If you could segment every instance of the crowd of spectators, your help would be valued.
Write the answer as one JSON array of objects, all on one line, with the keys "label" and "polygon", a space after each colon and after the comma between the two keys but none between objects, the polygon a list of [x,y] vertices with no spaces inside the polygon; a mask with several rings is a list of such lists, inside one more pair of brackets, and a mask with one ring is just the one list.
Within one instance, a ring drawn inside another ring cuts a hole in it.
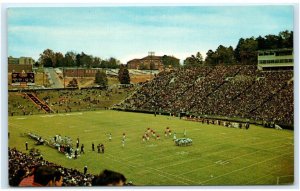
[{"label": "crowd of spectators", "polygon": [[[185,69],[180,69],[160,72],[154,79],[148,82],[140,84],[138,89],[132,94],[135,88],[131,87],[117,87],[106,90],[96,89],[80,89],[42,90],[33,90],[34,95],[45,103],[56,113],[110,108],[114,103],[116,108],[131,110],[137,110],[155,112],[163,112],[175,114],[182,112],[198,116],[208,115],[213,116],[222,116],[244,118],[265,121],[273,121],[279,124],[283,124],[292,125],[294,117],[293,108],[293,71],[258,71],[255,65],[236,65],[230,66],[219,65],[212,67],[208,66],[204,67]],[[20,96],[11,95],[10,91],[9,98],[9,115],[26,115],[44,113],[46,112],[38,108],[20,92],[13,92]]]},{"label": "crowd of spectators", "polygon": [[[35,90],[29,91],[44,104],[50,107],[53,112],[57,113],[61,113],[77,111],[89,110],[102,109],[106,109],[112,106],[112,105],[120,102],[131,93],[134,89],[134,87],[114,87],[102,90],[103,89],[90,88],[92,89],[68,89],[46,90]],[[9,92],[9,116],[18,115],[45,114],[46,112],[39,107],[34,103],[26,96],[26,92]]]},{"label": "crowd of spectators", "polygon": [[63,177],[63,181],[62,186],[91,186],[94,175],[87,173],[85,174],[75,169],[71,169],[63,167],[59,165],[46,161],[42,157],[31,154],[26,154],[19,151],[14,148],[10,149],[10,147],[8,151],[9,161],[9,186],[19,186],[20,182],[25,178],[31,175],[31,170],[39,166],[45,165],[53,167],[57,171],[61,173]]},{"label": "crowd of spectators", "polygon": [[239,65],[229,66],[219,65],[214,67],[203,67],[191,69],[181,69],[168,72],[163,72],[151,81],[145,84],[134,94],[116,107],[121,109],[171,113],[176,114],[183,112],[197,116],[209,115],[212,116],[222,116],[238,118],[242,118],[265,121],[273,121],[278,124],[292,125],[294,116],[293,109],[293,71],[260,71],[253,65]]},{"label": "crowd of spectators", "polygon": [[8,108],[9,114],[10,116],[21,115],[43,114],[46,112],[39,107],[34,104],[33,103],[25,94],[17,92],[9,92],[8,97],[9,97]]},{"label": "crowd of spectators", "polygon": [[63,186],[126,186],[133,186],[132,181],[126,182],[126,177],[121,173],[105,169],[98,175],[94,175],[87,173],[87,166],[84,166],[84,171],[83,173],[75,169],[71,169],[67,168],[61,166],[47,161],[43,159],[40,155],[32,154],[33,153],[27,154],[23,153],[14,148],[8,148],[9,164],[9,185],[13,187],[31,187],[54,186],[58,187]]}]

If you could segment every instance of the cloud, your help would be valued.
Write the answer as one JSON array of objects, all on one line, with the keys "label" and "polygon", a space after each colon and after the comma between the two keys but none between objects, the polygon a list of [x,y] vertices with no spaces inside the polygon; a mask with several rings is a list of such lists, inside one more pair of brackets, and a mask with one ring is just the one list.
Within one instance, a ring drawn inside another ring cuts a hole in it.
[{"label": "cloud", "polygon": [[17,8],[9,9],[8,14],[8,51],[9,55],[16,56],[35,55],[36,59],[42,51],[47,48],[64,53],[70,50],[74,50],[77,52],[83,52],[104,58],[115,57],[125,63],[134,56],[143,56],[147,55],[148,51],[154,51],[158,54],[164,54],[173,55],[183,59],[199,51],[204,55],[210,49],[214,50],[221,44],[225,46],[231,46],[235,47],[240,38],[270,34],[276,34],[283,30],[293,30],[293,9],[289,6],[259,6],[229,7],[225,6],[205,7],[175,7],[104,7],[72,8]]}]

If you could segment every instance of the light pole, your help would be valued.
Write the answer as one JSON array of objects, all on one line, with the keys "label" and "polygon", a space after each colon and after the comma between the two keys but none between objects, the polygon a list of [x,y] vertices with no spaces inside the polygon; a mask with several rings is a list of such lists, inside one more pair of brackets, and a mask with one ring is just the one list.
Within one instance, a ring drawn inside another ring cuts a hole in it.
[{"label": "light pole", "polygon": [[65,74],[64,65],[63,68],[63,75],[64,85],[64,89],[65,87]]},{"label": "light pole", "polygon": [[43,87],[44,85],[44,81],[45,71],[43,69]]},{"label": "light pole", "polygon": [[149,65],[150,73],[150,81],[152,79],[152,75],[153,61],[153,57],[155,53],[156,52],[151,51],[148,53],[150,57],[150,67]]}]

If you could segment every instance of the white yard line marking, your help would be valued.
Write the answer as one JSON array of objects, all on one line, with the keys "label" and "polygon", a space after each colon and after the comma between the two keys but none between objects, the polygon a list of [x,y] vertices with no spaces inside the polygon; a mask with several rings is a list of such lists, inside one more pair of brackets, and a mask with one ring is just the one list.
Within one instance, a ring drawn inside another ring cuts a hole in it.
[{"label": "white yard line marking", "polygon": [[287,153],[274,157],[258,162],[247,166],[242,168],[237,169],[227,173],[217,176],[213,178],[212,178],[199,182],[199,184],[204,185],[202,184],[218,178],[231,174],[238,171],[243,170],[245,169],[256,165],[259,164],[275,159],[280,157],[286,155],[293,153],[294,152],[289,152],[291,153]]},{"label": "white yard line marking", "polygon": [[170,167],[179,165],[189,162],[197,160],[199,160],[199,158],[195,158],[193,159],[185,160],[180,162],[174,163],[170,165],[163,166],[157,169],[159,169],[160,170],[165,168],[169,168]]},{"label": "white yard line marking", "polygon": [[218,160],[220,161],[216,161],[215,164],[225,165],[229,163],[229,161],[225,160]]},{"label": "white yard line marking", "polygon": [[43,115],[39,117],[43,118],[48,117],[49,118],[56,117],[56,115]]},{"label": "white yard line marking", "polygon": [[277,176],[277,186],[278,184],[279,186],[280,178],[285,177],[294,177],[294,175],[285,175],[283,176]]},{"label": "white yard line marking", "polygon": [[12,123],[11,122],[7,125],[17,127],[17,128],[21,128],[27,130],[29,129],[25,127],[20,124]]},{"label": "white yard line marking", "polygon": [[[191,161],[199,160],[199,158],[193,158],[195,159],[186,160],[175,164],[173,163],[174,164],[164,166],[160,168],[158,168],[158,169],[162,170],[160,169],[166,168],[172,166],[180,165]],[[218,153],[227,152],[227,151],[236,149],[236,147],[231,148],[233,149],[229,149],[216,152],[212,153],[208,155],[205,156],[210,156],[215,154]],[[151,160],[151,162],[155,161],[156,160],[158,161],[164,158],[169,158],[174,156],[172,155],[166,155],[168,156],[159,157],[156,159]],[[252,144],[250,145],[255,145],[264,144],[270,142],[274,142],[274,140],[270,141],[266,141]],[[202,168],[200,169],[205,168],[213,165],[209,165],[208,166],[200,167]],[[160,150],[159,152],[154,152],[154,154],[157,153],[164,153]],[[224,144],[223,143],[219,143],[214,145],[213,146]],[[141,167],[145,165],[141,164],[139,165],[137,165]],[[285,146],[280,146],[278,147],[273,147],[276,148],[283,147]],[[176,150],[177,148],[173,147],[175,148],[171,150]],[[166,149],[164,150],[168,150],[170,149]],[[249,141],[251,139],[250,137]],[[142,145],[141,148],[143,147]],[[212,146],[211,144],[210,146]],[[256,152],[258,152],[257,150]]]},{"label": "white yard line marking", "polygon": [[[258,152],[260,152],[263,150],[259,150],[257,151],[256,151],[242,155],[240,155],[236,157],[231,158],[227,160],[228,162],[239,158],[243,158],[242,157],[254,154]],[[198,170],[209,167],[217,165],[217,164],[214,163],[214,164],[209,165],[195,169],[189,172],[184,173],[180,174],[179,175],[179,176],[191,173],[192,172],[198,171]],[[283,147],[286,145],[282,145],[284,146],[273,147],[272,149]]]},{"label": "white yard line marking", "polygon": [[[169,176],[166,176],[162,174],[161,175],[161,171],[159,171],[160,173],[155,173],[151,171],[152,170],[153,170],[157,170],[149,167],[147,167],[143,170],[146,170],[146,171],[151,173],[152,174],[158,175],[169,179],[174,180],[174,179]],[[104,157],[114,161],[120,163],[124,166],[124,162],[120,161],[121,160],[116,160],[114,156],[110,154],[105,154],[111,156],[111,157],[104,156]],[[134,165],[129,164],[129,162],[127,162],[125,166],[129,166],[135,168],[140,168]],[[189,185],[188,183],[180,180],[176,180],[183,183],[184,184]],[[171,175],[175,177],[175,175],[169,174],[167,175]],[[151,170],[147,170],[149,169],[151,169]],[[149,168],[147,169],[146,168],[147,168]]]},{"label": "white yard line marking", "polygon": [[[170,165],[164,166],[160,168],[157,169],[160,169],[167,168],[173,166],[179,165],[192,161],[201,159],[199,158],[193,158],[195,159],[186,160],[182,162],[176,163],[174,163]],[[236,147],[233,147],[233,148],[220,151],[214,152],[211,153],[205,156],[205,157],[217,154],[218,152],[218,154],[224,152],[228,152],[228,151],[236,149]],[[174,157],[171,155],[169,155],[164,158],[170,157]],[[280,147],[284,147],[282,146],[278,146]],[[278,147],[274,147],[274,148],[278,148]],[[257,152],[259,151],[255,151],[255,153]],[[251,144],[254,145],[256,144]],[[213,165],[208,165],[211,166]],[[268,142],[270,142],[269,140]],[[246,155],[248,155],[247,153]],[[159,160],[158,158],[157,160]],[[230,160],[232,160],[231,158]]]},{"label": "white yard line marking", "polygon": [[184,180],[188,182],[192,182],[191,183],[195,184],[197,183],[189,179],[181,177],[177,177],[176,175],[169,173],[158,170],[154,168],[148,167],[146,168],[157,171],[160,173],[163,173],[169,175],[167,176],[172,176],[176,178],[182,178],[180,179]]},{"label": "white yard line marking", "polygon": [[285,177],[294,177],[294,175],[285,175],[281,176],[277,176],[280,178]]},{"label": "white yard line marking", "polygon": [[[253,144],[248,144],[251,145],[258,145],[263,144],[267,142],[274,142],[274,140],[271,141],[257,142]],[[224,144],[222,143],[215,144],[213,145],[208,145],[211,143],[208,143],[203,145],[206,145],[210,146],[205,148],[209,148],[215,146]],[[194,158],[184,162],[180,162],[180,164],[190,161],[194,160],[198,160],[198,158]],[[221,152],[225,152],[229,150],[236,149],[238,148],[236,147],[232,147],[234,148],[222,151],[218,151]],[[218,137],[216,140],[224,139],[224,137]],[[160,157],[163,158],[172,157],[172,155],[168,155],[170,156]],[[138,155],[136,156],[132,156],[128,158],[131,158],[139,157]],[[162,154],[161,150],[157,152],[154,153]],[[225,139],[229,139],[233,137],[225,137]],[[142,147],[138,147],[141,148],[145,148],[145,145],[140,146]],[[282,138],[278,138],[277,140],[282,140]],[[215,152],[213,153],[212,154],[212,155],[217,153],[219,152]],[[174,164],[176,165],[172,165],[170,166],[175,166],[179,164]],[[172,148],[172,151],[176,149],[175,146],[173,150]],[[166,149],[164,150],[170,150],[170,148]],[[136,165],[135,168],[138,168]],[[180,178],[182,177],[176,176]],[[156,159],[159,160],[161,159]],[[176,177],[175,174],[174,176]],[[121,137],[120,135],[119,137]],[[138,166],[140,166],[139,164]],[[210,164],[209,166],[211,166]],[[165,168],[164,166],[163,168]]]},{"label": "white yard line marking", "polygon": [[134,155],[127,157],[121,159],[126,160],[137,157],[142,156],[141,154],[136,154],[138,155]]},{"label": "white yard line marking", "polygon": [[269,173],[256,179],[252,180],[249,181],[244,184],[247,185],[251,183],[253,184],[259,182],[259,180],[269,176],[273,174],[273,172]]},{"label": "white yard line marking", "polygon": [[[122,162],[119,160],[114,159],[117,158],[112,155],[107,153],[106,153],[104,157],[105,157],[111,160],[115,161],[119,163],[124,164],[124,162]],[[137,166],[133,165],[132,165],[127,162],[127,166],[129,166],[135,168],[139,168]],[[107,157],[107,155],[109,156],[111,157]]]}]

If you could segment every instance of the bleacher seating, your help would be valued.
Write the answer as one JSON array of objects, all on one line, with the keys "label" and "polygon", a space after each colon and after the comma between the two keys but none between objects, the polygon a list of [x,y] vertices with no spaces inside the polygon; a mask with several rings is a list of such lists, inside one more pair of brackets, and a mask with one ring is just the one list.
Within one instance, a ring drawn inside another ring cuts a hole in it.
[{"label": "bleacher seating", "polygon": [[148,111],[158,111],[172,113],[186,112],[196,116],[201,115],[236,117],[256,120],[269,121],[273,121],[280,124],[285,124],[292,125],[294,116],[293,109],[293,71],[258,71],[254,65],[237,65],[229,66],[219,65],[214,67],[203,67],[192,69],[181,69],[169,72],[161,72],[156,78],[145,84],[134,94],[116,107],[120,109]]}]

